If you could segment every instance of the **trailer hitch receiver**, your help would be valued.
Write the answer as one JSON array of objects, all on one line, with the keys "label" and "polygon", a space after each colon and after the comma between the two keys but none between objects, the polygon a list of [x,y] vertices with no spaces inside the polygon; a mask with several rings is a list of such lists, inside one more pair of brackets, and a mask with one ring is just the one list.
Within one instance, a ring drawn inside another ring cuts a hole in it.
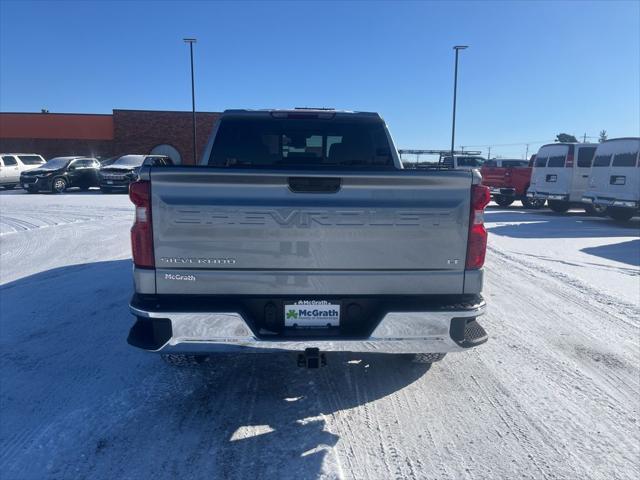
[{"label": "trailer hitch receiver", "polygon": [[324,353],[320,353],[319,348],[307,348],[304,352],[299,354],[297,362],[299,367],[305,367],[311,369],[316,369],[322,366],[326,366],[326,357]]}]

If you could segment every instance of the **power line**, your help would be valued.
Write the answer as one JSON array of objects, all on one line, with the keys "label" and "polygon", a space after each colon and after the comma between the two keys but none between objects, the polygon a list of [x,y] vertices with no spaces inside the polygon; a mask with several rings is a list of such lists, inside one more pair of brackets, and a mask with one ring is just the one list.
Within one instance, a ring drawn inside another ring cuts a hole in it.
[{"label": "power line", "polygon": [[[496,143],[481,145],[465,145],[465,148],[473,147],[474,148],[481,148],[507,146],[515,146],[531,144],[554,143],[554,140],[544,140],[542,141],[531,141],[514,143],[502,144],[496,144]],[[596,138],[594,137],[586,137],[589,138]]]},{"label": "power line", "polygon": [[[496,144],[496,143],[480,145],[465,145],[465,148],[473,147],[474,148],[489,148],[498,147],[515,146],[535,144],[556,143],[555,139],[553,140],[529,141],[514,143]],[[582,139],[589,139],[600,138],[597,136],[590,136],[585,134]]]}]

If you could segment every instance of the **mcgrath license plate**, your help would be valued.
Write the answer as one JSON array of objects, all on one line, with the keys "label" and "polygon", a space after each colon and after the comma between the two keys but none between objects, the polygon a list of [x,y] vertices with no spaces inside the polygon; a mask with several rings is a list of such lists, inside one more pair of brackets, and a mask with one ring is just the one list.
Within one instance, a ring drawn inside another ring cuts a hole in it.
[{"label": "mcgrath license plate", "polygon": [[292,304],[284,304],[285,326],[299,328],[322,328],[335,327],[339,326],[340,318],[340,305],[331,303],[324,301],[299,301]]}]

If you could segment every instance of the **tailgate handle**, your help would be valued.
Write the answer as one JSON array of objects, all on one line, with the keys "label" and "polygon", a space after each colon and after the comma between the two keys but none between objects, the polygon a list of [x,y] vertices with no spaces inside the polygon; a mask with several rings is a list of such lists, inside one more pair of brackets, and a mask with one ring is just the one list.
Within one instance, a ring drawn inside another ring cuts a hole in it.
[{"label": "tailgate handle", "polygon": [[335,193],[339,191],[341,186],[341,178],[331,177],[288,177],[288,184],[291,191],[295,193]]}]

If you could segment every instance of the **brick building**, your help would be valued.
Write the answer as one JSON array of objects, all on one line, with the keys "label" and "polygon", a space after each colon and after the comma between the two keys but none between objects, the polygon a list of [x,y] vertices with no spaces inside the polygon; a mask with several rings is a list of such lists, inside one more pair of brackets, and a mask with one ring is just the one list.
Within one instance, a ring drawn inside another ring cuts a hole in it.
[{"label": "brick building", "polygon": [[[24,113],[0,113],[0,152],[20,152],[37,153],[48,159],[58,156],[69,155],[85,155],[105,158],[125,154],[148,154],[152,153],[167,154],[173,158],[174,162],[184,164],[193,164],[192,133],[192,113],[179,111],[113,110],[113,114]],[[206,145],[210,132],[220,113],[210,112],[196,112],[197,134],[197,155],[201,155]]]}]

